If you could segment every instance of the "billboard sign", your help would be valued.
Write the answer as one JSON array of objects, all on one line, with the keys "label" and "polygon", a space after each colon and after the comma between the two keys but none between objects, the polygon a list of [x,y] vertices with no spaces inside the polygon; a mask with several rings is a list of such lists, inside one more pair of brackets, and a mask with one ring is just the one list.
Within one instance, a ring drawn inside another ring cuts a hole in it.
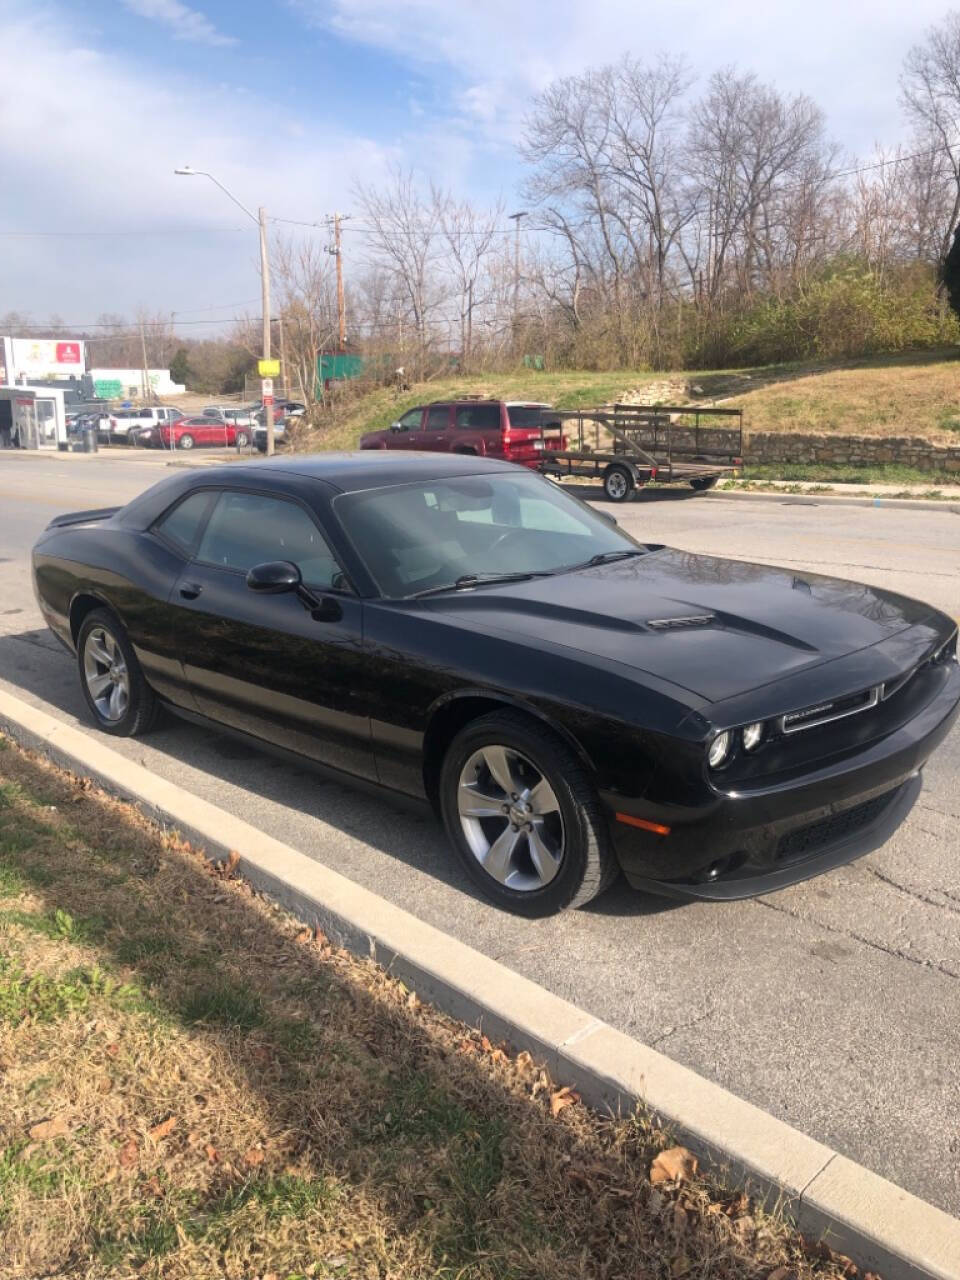
[{"label": "billboard sign", "polygon": [[81,377],[85,369],[84,341],[80,340],[46,340],[5,338],[3,342],[5,357],[4,363],[8,383],[21,379]]}]

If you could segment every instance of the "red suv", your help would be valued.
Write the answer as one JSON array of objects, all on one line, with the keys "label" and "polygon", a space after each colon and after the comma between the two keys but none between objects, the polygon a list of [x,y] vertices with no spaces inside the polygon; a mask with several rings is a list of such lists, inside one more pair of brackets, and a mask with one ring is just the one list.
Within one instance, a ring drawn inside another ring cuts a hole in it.
[{"label": "red suv", "polygon": [[496,400],[462,400],[450,402],[436,402],[410,410],[386,430],[368,433],[361,437],[360,449],[397,449],[461,453],[493,457],[533,467],[538,464],[544,447],[557,449],[565,447],[559,421],[549,421],[550,406],[534,402],[507,402]]}]

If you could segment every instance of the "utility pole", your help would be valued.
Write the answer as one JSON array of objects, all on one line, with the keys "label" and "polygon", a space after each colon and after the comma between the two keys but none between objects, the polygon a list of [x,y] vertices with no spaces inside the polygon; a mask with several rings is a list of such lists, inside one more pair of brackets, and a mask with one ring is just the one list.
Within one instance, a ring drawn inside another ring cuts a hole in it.
[{"label": "utility pole", "polygon": [[520,222],[523,217],[528,216],[527,211],[520,211],[508,216],[515,222],[515,251],[513,297],[513,313],[514,345],[517,345],[519,326],[519,296],[520,274]]},{"label": "utility pole", "polygon": [[341,215],[335,212],[334,217],[335,256],[336,260],[337,290],[338,324],[339,349],[341,353],[345,350],[345,306],[342,261]]},{"label": "utility pole", "polygon": [[146,349],[144,324],[142,314],[139,320],[142,358],[142,395],[145,403],[150,399],[150,389],[147,354]]},{"label": "utility pole", "polygon": [[334,231],[334,246],[326,251],[336,258],[337,309],[338,313],[338,352],[343,353],[345,346],[346,327],[345,314],[345,303],[342,262],[342,237],[341,224],[344,216],[337,212],[331,218],[327,218],[328,225],[332,223]]},{"label": "utility pole", "polygon": [[[258,211],[261,267],[262,304],[263,359],[269,359],[271,355],[270,285],[267,229],[267,217],[265,208],[261,206]],[[275,450],[274,409],[271,395],[269,402],[265,404],[266,434],[266,455],[271,456]]]}]

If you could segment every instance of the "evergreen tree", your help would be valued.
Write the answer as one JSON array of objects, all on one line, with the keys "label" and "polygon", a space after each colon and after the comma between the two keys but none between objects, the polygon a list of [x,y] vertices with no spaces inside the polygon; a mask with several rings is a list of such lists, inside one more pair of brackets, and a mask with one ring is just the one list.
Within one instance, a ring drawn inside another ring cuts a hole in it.
[{"label": "evergreen tree", "polygon": [[188,356],[186,349],[181,347],[175,353],[170,363],[170,375],[173,382],[184,385],[188,383],[191,373]]}]

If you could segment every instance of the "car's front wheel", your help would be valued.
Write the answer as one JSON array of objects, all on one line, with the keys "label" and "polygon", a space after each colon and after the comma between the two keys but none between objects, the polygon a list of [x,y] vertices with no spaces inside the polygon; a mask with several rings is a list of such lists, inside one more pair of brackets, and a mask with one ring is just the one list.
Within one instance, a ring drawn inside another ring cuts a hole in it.
[{"label": "car's front wheel", "polygon": [[97,609],[88,614],[81,625],[77,642],[77,651],[82,690],[99,729],[117,736],[134,736],[147,732],[154,722],[158,709],[157,699],[144,678],[139,662],[122,626],[108,609]]},{"label": "car's front wheel", "polygon": [[461,862],[470,877],[496,904],[523,915],[544,916],[587,903],[615,880],[618,869],[593,787],[578,757],[552,731],[519,712],[494,712],[468,724],[451,743],[443,763],[440,782],[440,800],[445,825]]},{"label": "car's front wheel", "polygon": [[180,437],[177,443],[179,448],[187,450],[192,449],[195,443],[194,438],[191,434],[184,433]]},{"label": "car's front wheel", "polygon": [[240,449],[246,448],[249,444],[250,440],[248,433],[241,430],[236,433],[235,440],[236,447]]}]

